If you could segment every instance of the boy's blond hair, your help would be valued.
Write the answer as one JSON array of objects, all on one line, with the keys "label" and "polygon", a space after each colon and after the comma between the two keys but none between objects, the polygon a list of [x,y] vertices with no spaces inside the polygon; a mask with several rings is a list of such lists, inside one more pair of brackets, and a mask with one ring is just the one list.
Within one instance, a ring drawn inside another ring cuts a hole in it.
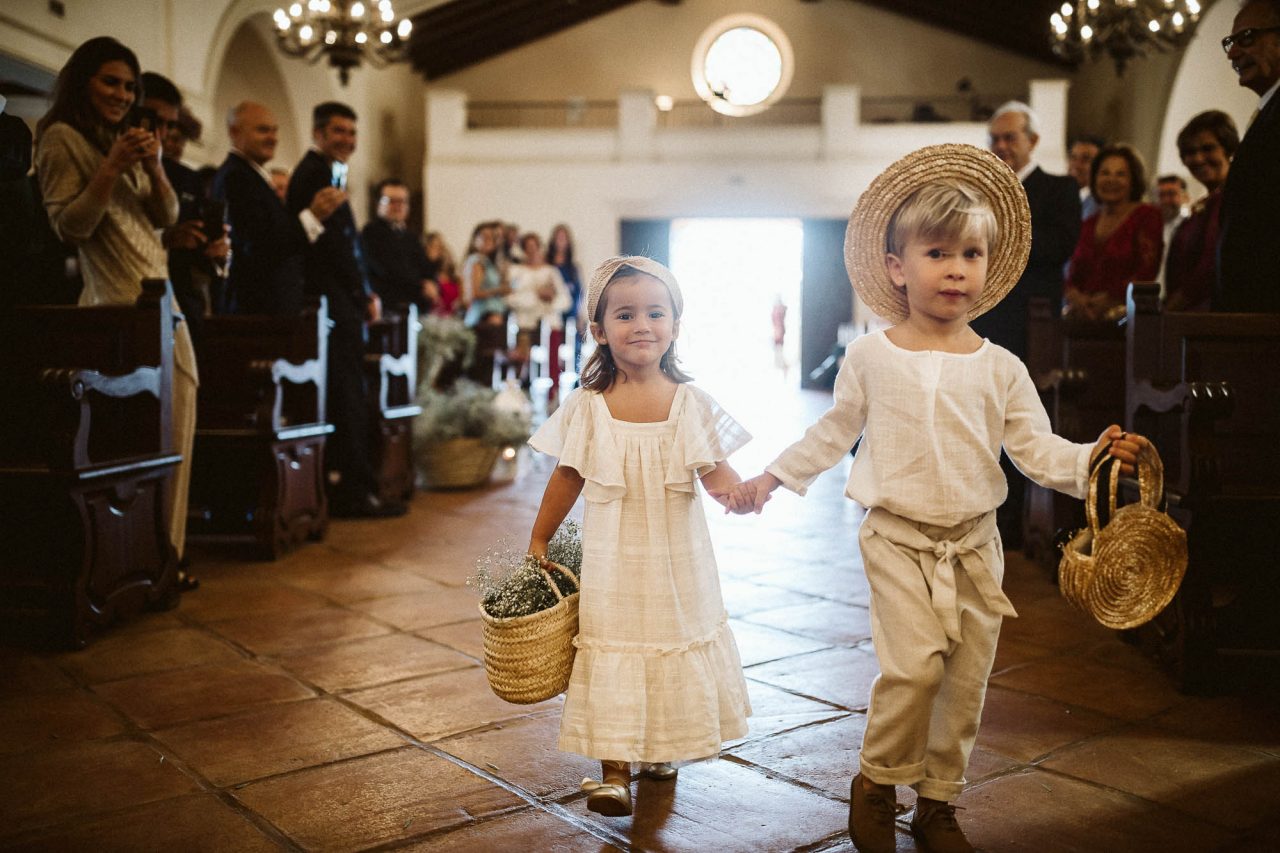
[{"label": "boy's blond hair", "polygon": [[887,253],[901,257],[907,243],[914,239],[926,241],[945,240],[959,240],[969,236],[981,236],[987,238],[987,256],[993,255],[998,247],[999,231],[996,217],[984,196],[966,184],[954,181],[936,181],[924,185],[907,197],[890,218],[885,234]]}]

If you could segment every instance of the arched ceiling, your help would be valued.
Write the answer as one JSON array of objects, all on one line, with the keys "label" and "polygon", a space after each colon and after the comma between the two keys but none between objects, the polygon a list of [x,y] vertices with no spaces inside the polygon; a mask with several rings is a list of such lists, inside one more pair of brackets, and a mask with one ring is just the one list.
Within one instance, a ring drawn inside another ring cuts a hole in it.
[{"label": "arched ceiling", "polygon": [[[636,2],[658,2],[676,7],[682,0],[447,0],[415,15],[411,56],[415,68],[428,82]],[[1062,64],[1050,51],[1048,39],[1048,17],[1062,0],[779,0],[779,2],[816,3],[860,2],[949,30],[1030,58]]]}]

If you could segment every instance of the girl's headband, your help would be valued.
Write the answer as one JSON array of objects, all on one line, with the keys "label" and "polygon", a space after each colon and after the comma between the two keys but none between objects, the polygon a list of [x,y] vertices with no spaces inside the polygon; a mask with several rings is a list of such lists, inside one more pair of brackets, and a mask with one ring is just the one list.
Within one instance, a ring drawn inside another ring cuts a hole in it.
[{"label": "girl's headband", "polygon": [[589,322],[595,322],[596,312],[601,296],[609,282],[613,279],[621,267],[628,266],[662,281],[668,289],[672,299],[675,316],[677,320],[683,313],[683,300],[681,290],[674,276],[666,266],[652,259],[641,256],[620,256],[606,260],[595,270],[588,285],[587,298],[587,317]]}]

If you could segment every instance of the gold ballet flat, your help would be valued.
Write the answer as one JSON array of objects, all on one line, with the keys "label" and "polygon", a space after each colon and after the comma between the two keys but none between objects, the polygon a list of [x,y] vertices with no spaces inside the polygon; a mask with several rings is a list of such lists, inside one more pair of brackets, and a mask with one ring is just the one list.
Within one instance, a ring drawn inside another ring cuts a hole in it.
[{"label": "gold ballet flat", "polygon": [[629,786],[607,783],[585,778],[581,784],[581,790],[588,793],[587,806],[589,810],[606,816],[615,817],[628,816],[632,814],[632,800]]},{"label": "gold ballet flat", "polygon": [[651,779],[661,781],[666,781],[676,779],[678,772],[678,768],[667,762],[661,762],[659,763],[649,763],[643,764],[640,770],[640,775],[644,776]]}]

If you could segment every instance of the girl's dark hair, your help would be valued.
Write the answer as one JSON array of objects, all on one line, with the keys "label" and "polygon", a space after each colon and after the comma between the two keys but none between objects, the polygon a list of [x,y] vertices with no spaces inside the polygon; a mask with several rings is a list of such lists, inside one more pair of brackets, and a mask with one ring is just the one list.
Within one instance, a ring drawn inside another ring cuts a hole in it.
[{"label": "girl's dark hair", "polygon": [[1116,157],[1124,160],[1128,167],[1131,184],[1128,201],[1140,201],[1146,191],[1145,165],[1140,155],[1134,147],[1126,143],[1118,143],[1102,148],[1092,161],[1089,186],[1092,196],[1097,200],[1096,185],[1098,173],[1105,159]]},{"label": "girl's dark hair", "polygon": [[546,243],[548,262],[555,263],[555,239],[557,232],[564,231],[568,239],[566,245],[564,258],[559,265],[572,265],[574,262],[574,249],[572,233],[566,224],[561,223],[556,225],[552,228]]},{"label": "girl's dark hair", "polygon": [[109,150],[111,135],[117,128],[104,126],[88,96],[88,83],[106,63],[118,61],[125,63],[133,72],[136,88],[134,104],[140,103],[144,99],[139,62],[134,52],[114,38],[104,36],[90,39],[77,48],[60,71],[54,86],[51,109],[37,122],[37,136],[42,135],[47,128],[57,122],[63,122],[73,127],[104,152]]},{"label": "girl's dark hair", "polygon": [[[580,378],[580,385],[589,391],[602,392],[611,387],[617,380],[619,373],[626,374],[619,370],[607,345],[599,344],[584,366]],[[638,275],[651,275],[628,265],[621,265],[607,283],[598,302],[595,314],[591,319],[594,324],[602,325],[606,310],[609,285],[622,278]],[[676,343],[674,339],[660,361],[660,370],[677,383],[689,382],[693,379],[679,367],[679,360],[676,353]]]}]

